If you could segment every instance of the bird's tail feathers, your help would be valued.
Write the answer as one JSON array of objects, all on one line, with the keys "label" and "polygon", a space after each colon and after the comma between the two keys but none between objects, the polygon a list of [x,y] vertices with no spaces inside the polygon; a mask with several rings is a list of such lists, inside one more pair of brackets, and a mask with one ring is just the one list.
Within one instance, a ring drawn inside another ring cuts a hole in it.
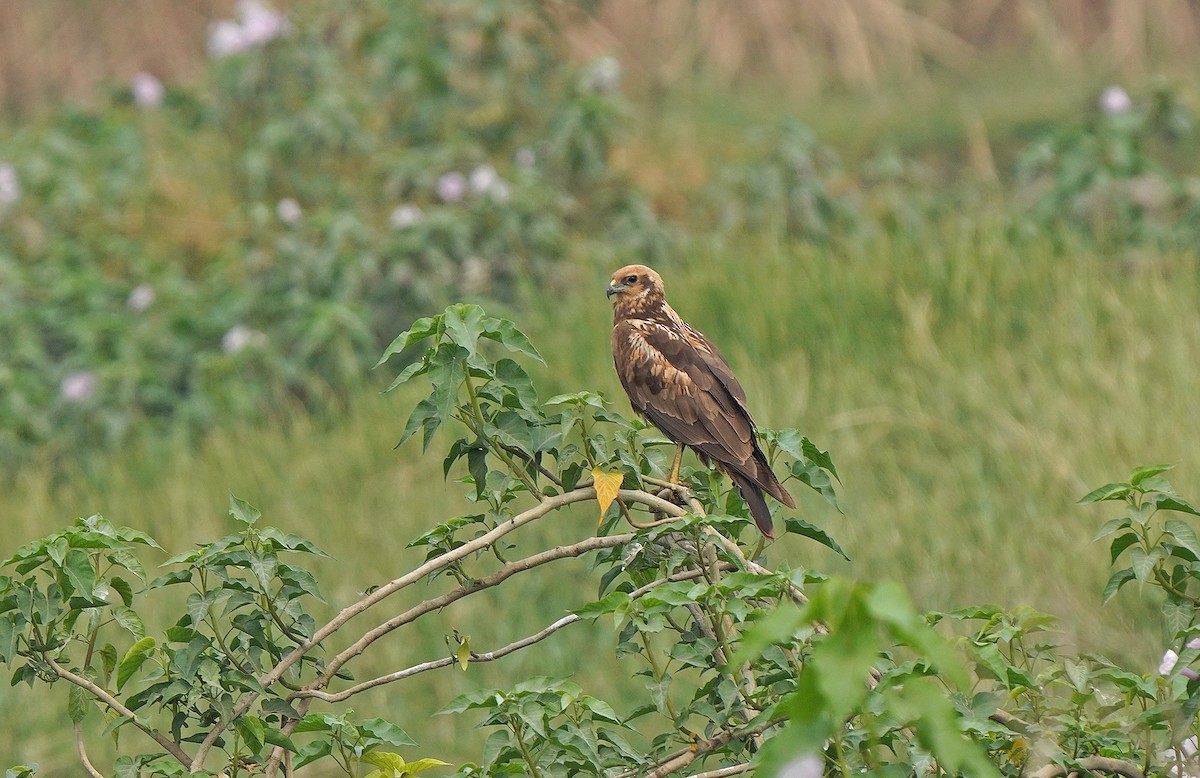
[{"label": "bird's tail feathers", "polygon": [[758,463],[756,481],[761,488],[788,508],[795,508],[794,499],[780,481],[763,457]]},{"label": "bird's tail feathers", "polygon": [[774,538],[773,524],[771,514],[764,497],[762,489],[748,478],[738,473],[730,473],[731,477],[742,497],[749,507],[752,516],[757,526],[764,536],[770,539]]}]

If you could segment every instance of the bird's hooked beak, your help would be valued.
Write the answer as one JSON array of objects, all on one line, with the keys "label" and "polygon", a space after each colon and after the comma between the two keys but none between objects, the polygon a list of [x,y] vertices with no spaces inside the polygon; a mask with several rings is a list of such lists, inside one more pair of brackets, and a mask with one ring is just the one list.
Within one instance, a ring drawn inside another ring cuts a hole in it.
[{"label": "bird's hooked beak", "polygon": [[606,297],[610,299],[615,294],[619,293],[624,287],[620,285],[614,285],[610,283],[607,288],[606,293]]}]

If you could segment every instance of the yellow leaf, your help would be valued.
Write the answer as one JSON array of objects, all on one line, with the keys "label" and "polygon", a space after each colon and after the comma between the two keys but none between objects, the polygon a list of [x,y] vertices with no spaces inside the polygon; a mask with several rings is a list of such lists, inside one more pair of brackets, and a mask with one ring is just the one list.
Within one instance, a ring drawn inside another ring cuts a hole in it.
[{"label": "yellow leaf", "polygon": [[592,470],[597,498],[600,505],[600,522],[616,497],[623,482],[623,474],[618,471],[606,472],[597,467]]},{"label": "yellow leaf", "polygon": [[456,656],[458,663],[463,671],[467,671],[471,656],[471,651],[469,641],[469,636],[462,636],[460,641]]}]

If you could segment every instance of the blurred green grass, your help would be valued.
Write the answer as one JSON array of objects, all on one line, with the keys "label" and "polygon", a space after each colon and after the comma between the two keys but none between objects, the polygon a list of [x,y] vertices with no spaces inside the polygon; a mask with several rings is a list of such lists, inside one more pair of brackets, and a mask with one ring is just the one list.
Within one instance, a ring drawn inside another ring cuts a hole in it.
[{"label": "blurred green grass", "polygon": [[[725,244],[694,242],[677,265],[661,268],[673,306],[715,340],[738,372],[761,426],[797,427],[832,454],[842,477],[843,517],[827,509],[815,495],[803,494],[796,513],[825,527],[848,550],[851,564],[799,538],[786,538],[769,549],[769,561],[904,583],[922,609],[948,609],[980,602],[1033,606],[1060,617],[1065,642],[1149,669],[1163,647],[1156,604],[1131,587],[1104,608],[1099,595],[1108,574],[1107,550],[1089,540],[1108,514],[1073,502],[1092,486],[1122,477],[1136,463],[1184,462],[1173,478],[1183,495],[1195,494],[1199,412],[1194,402],[1200,285],[1192,254],[1100,255],[1066,234],[1014,240],[1005,222],[980,210],[947,218],[922,235],[894,235],[869,244],[819,247],[745,236]],[[415,441],[392,450],[416,394],[366,391],[320,417],[296,411],[251,426],[215,429],[197,448],[125,450],[97,469],[61,475],[50,468],[27,467],[0,499],[10,548],[93,511],[154,534],[172,552],[229,531],[224,512],[231,492],[260,506],[266,522],[309,536],[334,556],[316,566],[331,613],[369,586],[391,579],[421,561],[405,544],[429,526],[464,509],[456,483],[443,484],[437,438],[426,455]],[[618,705],[638,666],[630,657],[613,664],[611,626],[601,623],[572,627],[556,639],[493,665],[437,672],[365,695],[355,707],[392,717],[421,742],[419,754],[460,761],[477,754],[486,732],[465,729],[467,721],[428,716],[459,692],[526,674],[571,674],[590,691]],[[457,629],[483,650],[536,630],[595,595],[597,585],[581,561],[550,567],[435,615],[376,647],[355,670],[360,678],[445,655],[444,636]],[[531,370],[543,395],[580,388],[599,389],[626,410],[608,355],[610,313],[602,291],[611,267],[579,266],[554,291],[526,288],[524,312],[503,311],[528,332],[549,363]],[[66,769],[71,752],[64,725],[65,689],[44,695],[23,687],[0,694],[0,754]],[[528,546],[580,539],[595,530],[591,509],[584,506],[528,532]]]}]

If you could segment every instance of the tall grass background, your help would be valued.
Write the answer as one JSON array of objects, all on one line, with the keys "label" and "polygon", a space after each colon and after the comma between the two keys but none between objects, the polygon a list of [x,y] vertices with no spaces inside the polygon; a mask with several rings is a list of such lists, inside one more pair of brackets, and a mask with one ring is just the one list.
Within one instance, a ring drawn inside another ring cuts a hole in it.
[{"label": "tall grass background", "polygon": [[[1074,502],[1091,487],[1123,476],[1136,463],[1179,462],[1171,478],[1185,496],[1199,488],[1200,278],[1195,251],[1099,249],[1070,230],[1020,238],[984,194],[965,212],[948,214],[918,232],[886,234],[870,242],[817,245],[752,234],[687,243],[677,263],[661,269],[674,307],[717,342],[741,378],[762,427],[797,427],[832,454],[840,472],[843,516],[804,498],[796,513],[825,527],[852,557],[848,564],[813,544],[786,537],[768,550],[769,559],[867,578],[900,580],[923,609],[949,609],[975,603],[1036,607],[1059,617],[1064,642],[1150,669],[1163,648],[1156,603],[1132,587],[1101,608],[1108,552],[1089,540],[1107,515]],[[852,158],[882,140],[986,181],[1028,124],[1077,113],[1112,74],[1147,79],[1191,69],[1200,46],[1195,3],[979,3],[960,15],[956,3],[813,3],[806,14],[784,2],[698,4],[609,0],[589,17],[563,5],[576,52],[615,51],[622,61],[647,113],[617,155],[626,170],[653,191],[660,209],[685,212],[712,150],[729,147],[745,124],[797,112]],[[229,530],[224,511],[231,492],[261,507],[265,522],[307,535],[333,556],[317,566],[330,612],[420,560],[405,544],[429,525],[464,508],[456,483],[443,481],[436,442],[427,456],[415,441],[392,450],[415,395],[367,387],[319,412],[285,407],[255,423],[216,427],[197,444],[131,445],[97,467],[24,466],[0,495],[6,550],[90,512],[153,533],[171,553]],[[96,77],[118,78],[160,60],[181,76],[199,65],[203,25],[230,3],[172,4],[133,0],[121,4],[33,2],[0,4],[0,98],[12,118],[34,112],[65,93],[85,99]],[[607,624],[574,626],[558,638],[495,665],[430,674],[401,689],[384,687],[358,702],[411,727],[425,754],[453,761],[476,755],[485,735],[428,715],[459,692],[529,673],[568,674],[612,700],[635,683],[631,673],[613,676]],[[625,409],[608,353],[609,311],[602,288],[612,268],[584,258],[565,269],[553,292],[528,284],[514,304],[488,307],[519,322],[547,359],[532,371],[542,393],[597,388]],[[450,628],[471,635],[473,648],[499,645],[595,596],[585,563],[569,562],[449,610],[436,626],[392,640],[358,670],[363,677],[439,656]],[[41,761],[51,776],[72,763],[64,693],[4,688],[0,693],[0,762]],[[583,507],[535,531],[530,543],[566,542],[594,531],[594,515]],[[84,44],[83,32],[123,27],[140,14],[151,31],[176,30],[147,49],[102,32]],[[47,56],[45,42],[79,41],[79,57]]]}]

